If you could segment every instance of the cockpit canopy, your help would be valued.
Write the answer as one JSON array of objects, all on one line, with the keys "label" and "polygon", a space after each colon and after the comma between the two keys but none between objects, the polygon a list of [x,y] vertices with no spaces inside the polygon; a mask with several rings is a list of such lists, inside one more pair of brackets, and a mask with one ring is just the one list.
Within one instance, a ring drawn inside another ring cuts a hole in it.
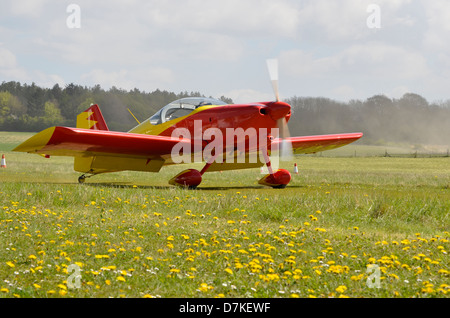
[{"label": "cockpit canopy", "polygon": [[174,101],[167,105],[162,108],[150,118],[150,122],[152,125],[156,125],[172,120],[176,118],[182,117],[187,115],[194,110],[199,107],[209,105],[227,105],[223,101],[211,98],[199,97],[187,97],[189,98],[184,98]]}]

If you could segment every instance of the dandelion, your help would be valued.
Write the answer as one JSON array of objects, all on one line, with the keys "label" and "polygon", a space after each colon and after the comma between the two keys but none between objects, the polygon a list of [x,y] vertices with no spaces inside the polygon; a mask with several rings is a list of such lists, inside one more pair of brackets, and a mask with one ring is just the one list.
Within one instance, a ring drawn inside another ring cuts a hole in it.
[{"label": "dandelion", "polygon": [[361,274],[356,276],[354,275],[355,276],[351,276],[351,280],[354,281],[358,281],[362,279],[363,279],[364,275],[365,274]]},{"label": "dandelion", "polygon": [[441,274],[445,276],[450,276],[450,271],[448,271],[444,269],[440,269],[438,272],[438,274]]},{"label": "dandelion", "polygon": [[119,276],[115,279],[118,281],[122,282],[126,282],[126,280],[123,276]]},{"label": "dandelion", "polygon": [[343,292],[344,294],[347,289],[347,287],[343,285],[339,286],[336,288],[336,290],[337,292],[342,294]]},{"label": "dandelion", "polygon": [[213,289],[213,287],[205,283],[202,283],[199,288],[198,290],[202,292],[206,292]]},{"label": "dandelion", "polygon": [[14,263],[13,263],[10,261],[6,262],[6,263],[9,267],[14,268],[15,267]]},{"label": "dandelion", "polygon": [[103,259],[103,258],[107,259],[111,257],[108,255],[95,255],[95,258],[99,259]]}]

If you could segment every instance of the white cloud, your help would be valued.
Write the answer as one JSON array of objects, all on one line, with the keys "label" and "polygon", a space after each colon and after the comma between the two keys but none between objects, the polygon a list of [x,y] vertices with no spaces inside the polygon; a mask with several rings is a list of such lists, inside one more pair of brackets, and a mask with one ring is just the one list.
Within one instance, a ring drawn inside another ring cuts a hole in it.
[{"label": "white cloud", "polygon": [[19,64],[15,55],[10,50],[0,47],[0,80],[9,81],[34,82],[39,85],[45,87],[52,87],[56,83],[64,85],[64,81],[61,76],[54,74],[50,74],[37,70],[28,70]]},{"label": "white cloud", "polygon": [[294,50],[283,52],[280,56],[281,64],[287,73],[293,76],[297,76],[321,78],[330,76],[330,74],[340,73],[346,77],[350,75],[360,78],[365,78],[370,77],[374,79],[381,80],[384,78],[393,79],[413,80],[430,74],[426,59],[420,53],[410,51],[401,47],[398,47],[380,42],[369,42],[364,44],[357,44],[346,48],[341,51],[329,56],[323,57],[319,57],[315,56],[311,53],[300,50]]},{"label": "white cloud", "polygon": [[31,78],[27,74],[27,72],[17,64],[17,59],[15,55],[9,50],[5,48],[0,47],[0,79],[8,81],[11,80],[21,81],[25,80],[29,80]]},{"label": "white cloud", "polygon": [[315,56],[312,52],[295,49],[297,50],[283,51],[280,56],[280,67],[289,75],[296,77],[322,77],[334,71],[341,69],[341,58],[338,56],[332,56],[321,57]]},{"label": "white cloud", "polygon": [[400,98],[406,93],[410,93],[412,92],[410,88],[408,86],[400,85],[402,86],[395,87],[385,94],[392,98]]},{"label": "white cloud", "polygon": [[261,92],[256,90],[250,89],[237,89],[229,91],[228,91],[222,94],[223,95],[232,99],[234,103],[239,104],[244,103],[248,103],[268,101],[272,101],[275,99],[274,94],[270,94],[266,92]]},{"label": "white cloud", "polygon": [[354,87],[349,85],[341,85],[336,87],[331,90],[331,93],[336,96],[337,99],[349,100],[350,99],[355,98],[355,97],[357,93]]},{"label": "white cloud", "polygon": [[[373,93],[394,93],[409,89],[444,97],[448,93],[450,64],[450,4],[445,0],[424,1],[398,0],[301,0],[245,0],[207,0],[150,0],[74,1],[81,7],[81,29],[69,29],[66,24],[68,3],[44,0],[4,0],[2,4],[0,34],[0,75],[2,80],[38,81],[50,85],[52,81],[77,83],[83,85],[100,84],[106,87],[114,86],[126,89],[137,87],[146,90],[157,88],[175,91],[199,91],[207,95],[216,95],[221,92],[239,102],[249,102],[273,99],[264,63],[265,58],[276,57],[280,58],[280,89],[283,98],[295,95],[323,95],[354,98],[368,97]],[[373,2],[381,7],[381,29],[368,29],[366,22],[369,14],[366,9]]]},{"label": "white cloud", "polygon": [[335,1],[317,0],[315,1],[309,1],[302,9],[300,13],[300,20],[302,21],[301,32],[303,38],[311,40],[325,41],[345,41],[358,39],[367,33],[366,20],[368,15],[366,12],[367,4],[363,1]]},{"label": "white cloud", "polygon": [[172,71],[169,69],[158,67],[144,70],[131,70],[121,69],[117,71],[106,71],[102,69],[95,69],[82,75],[81,78],[86,81],[92,86],[98,84],[107,89],[113,86],[123,89],[128,90],[139,88],[147,91],[149,87],[155,87],[162,84],[168,85],[169,83],[173,82],[174,78]]},{"label": "white cloud", "polygon": [[8,50],[4,48],[0,47],[0,69],[6,70],[7,69],[11,69],[16,67],[16,58],[14,54]]},{"label": "white cloud", "polygon": [[364,75],[374,77],[379,80],[388,79],[411,80],[417,79],[430,74],[426,59],[419,53],[400,47],[379,42],[370,42],[363,45],[354,45],[343,51],[338,58],[339,58],[346,70],[354,74],[363,73]]},{"label": "white cloud", "polygon": [[295,83],[297,92],[291,90],[292,94],[299,94],[311,96],[320,96],[348,100],[358,98],[366,98],[376,94],[397,94],[399,90],[409,87],[419,93],[423,91],[436,76],[432,71],[426,58],[419,52],[382,42],[374,41],[349,46],[325,56],[317,56],[310,52],[301,50],[293,50],[282,52],[280,56],[280,72],[286,76],[285,81]]},{"label": "white cloud", "polygon": [[42,15],[44,11],[45,6],[50,0],[15,0],[9,2],[10,6],[10,10],[13,15],[19,16],[34,17],[38,17]]},{"label": "white cloud", "polygon": [[296,2],[291,1],[249,0],[245,1],[235,0],[211,0],[207,1],[201,0],[188,0],[186,1],[158,1],[157,4],[153,1],[145,4],[145,11],[151,21],[158,27],[170,30],[177,30],[184,29],[202,31],[207,30],[214,33],[231,35],[240,37],[245,36],[279,35],[286,36],[294,36],[299,20]]},{"label": "white cloud", "polygon": [[[298,32],[299,41],[303,42],[306,41],[321,45],[326,44],[340,44],[358,41],[365,40],[373,36],[375,32],[380,31],[387,30],[401,26],[410,27],[415,24],[415,19],[407,12],[401,11],[412,1],[408,0],[342,0],[337,1],[321,0],[309,0],[303,2],[299,14],[300,26]],[[381,24],[382,30],[367,28],[367,20],[374,12],[367,10],[370,4],[377,4],[380,8]]]},{"label": "white cloud", "polygon": [[436,72],[441,74],[446,77],[447,77],[450,70],[450,44],[449,40],[450,36],[450,2],[441,0],[435,0],[433,1],[427,1],[423,4],[427,20],[427,27],[423,38],[424,52],[434,55],[434,63],[438,65],[436,68]]}]

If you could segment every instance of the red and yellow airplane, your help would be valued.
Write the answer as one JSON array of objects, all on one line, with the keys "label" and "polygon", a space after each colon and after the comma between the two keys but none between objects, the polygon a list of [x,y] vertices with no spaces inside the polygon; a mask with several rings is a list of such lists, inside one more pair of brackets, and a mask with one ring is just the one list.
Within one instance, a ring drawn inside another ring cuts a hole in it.
[{"label": "red and yellow airplane", "polygon": [[[77,116],[77,128],[63,127],[51,127],[40,132],[16,147],[13,151],[33,153],[48,157],[53,156],[74,156],[74,170],[83,173],[78,179],[81,184],[88,177],[102,173],[130,170],[134,171],[157,172],[164,166],[179,163],[180,155],[196,161],[202,160],[206,162],[202,170],[190,169],[181,172],[168,182],[173,185],[195,188],[199,185],[205,172],[252,168],[267,166],[269,173],[260,180],[260,184],[277,188],[284,188],[292,180],[289,171],[282,169],[272,169],[271,159],[277,147],[295,154],[314,153],[337,148],[358,140],[364,134],[358,133],[294,137],[288,136],[287,125],[291,115],[291,106],[280,100],[278,92],[278,73],[276,60],[268,60],[269,71],[277,101],[227,105],[221,101],[209,98],[194,97],[177,100],[163,107],[154,115],[126,133],[109,131],[98,105],[93,105]],[[239,139],[236,130],[244,132]]]}]

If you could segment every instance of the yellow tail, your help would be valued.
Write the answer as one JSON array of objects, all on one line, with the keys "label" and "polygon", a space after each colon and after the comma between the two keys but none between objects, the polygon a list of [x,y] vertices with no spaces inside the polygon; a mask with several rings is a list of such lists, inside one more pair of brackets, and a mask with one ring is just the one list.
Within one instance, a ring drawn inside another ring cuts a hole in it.
[{"label": "yellow tail", "polygon": [[77,116],[77,122],[76,127],[79,128],[98,130],[109,130],[98,105],[97,104],[91,106],[86,110]]}]

